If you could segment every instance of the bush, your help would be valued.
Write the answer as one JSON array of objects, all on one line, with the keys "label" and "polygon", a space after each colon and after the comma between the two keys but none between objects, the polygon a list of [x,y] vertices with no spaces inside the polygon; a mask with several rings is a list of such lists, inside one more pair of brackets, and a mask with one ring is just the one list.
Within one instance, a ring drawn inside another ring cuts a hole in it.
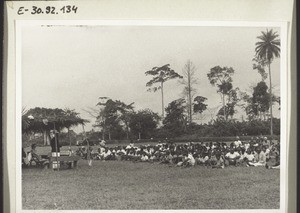
[{"label": "bush", "polygon": [[[234,137],[238,135],[241,136],[249,136],[270,135],[270,120],[264,121],[259,120],[245,121],[240,121],[219,119],[210,124],[201,124],[201,125],[193,123],[187,127],[186,131],[180,134],[176,131],[172,132],[171,130],[162,127],[155,132],[153,138],[157,138],[161,139],[166,138],[176,138],[183,139],[190,138],[194,140],[199,138],[203,138],[208,137],[208,138],[221,137],[221,138],[226,137]],[[280,135],[280,119],[274,118],[273,121],[273,135]]]}]

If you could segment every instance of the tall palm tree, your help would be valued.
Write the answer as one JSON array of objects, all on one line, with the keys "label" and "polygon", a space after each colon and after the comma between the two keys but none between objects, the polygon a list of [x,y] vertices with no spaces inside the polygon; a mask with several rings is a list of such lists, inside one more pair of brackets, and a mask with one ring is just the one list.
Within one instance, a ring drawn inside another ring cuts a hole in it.
[{"label": "tall palm tree", "polygon": [[280,57],[280,42],[279,35],[271,29],[271,30],[266,29],[268,30],[265,32],[262,31],[260,36],[256,37],[260,40],[255,44],[256,46],[255,50],[256,54],[256,58],[263,60],[266,64],[268,68],[270,84],[270,107],[271,125],[270,129],[271,139],[272,141],[273,131],[273,124],[272,103],[272,90],[271,69],[271,64],[274,58],[276,58]]}]

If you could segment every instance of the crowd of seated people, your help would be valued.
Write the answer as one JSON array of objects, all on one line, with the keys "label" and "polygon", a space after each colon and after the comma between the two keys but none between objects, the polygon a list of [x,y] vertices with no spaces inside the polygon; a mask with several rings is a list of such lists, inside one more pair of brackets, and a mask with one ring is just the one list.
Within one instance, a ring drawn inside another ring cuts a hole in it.
[{"label": "crowd of seated people", "polygon": [[90,146],[88,147],[88,151],[86,147],[79,147],[76,153],[86,159],[87,153],[90,153],[91,158],[94,160],[100,160],[104,161],[111,160],[141,162],[147,162],[172,165],[180,167],[192,167],[197,165],[215,168],[223,168],[227,166],[242,166],[251,167],[264,166],[271,169],[276,169],[280,168],[280,142],[270,144],[270,142],[266,137],[262,138],[261,137],[253,138],[249,141],[240,141],[238,136],[235,141],[229,144],[224,142],[196,143],[191,142],[184,144],[178,144],[170,142],[163,143],[159,143],[155,145],[144,145],[136,146],[133,142],[126,146],[119,146],[109,147],[102,141],[97,148]]}]

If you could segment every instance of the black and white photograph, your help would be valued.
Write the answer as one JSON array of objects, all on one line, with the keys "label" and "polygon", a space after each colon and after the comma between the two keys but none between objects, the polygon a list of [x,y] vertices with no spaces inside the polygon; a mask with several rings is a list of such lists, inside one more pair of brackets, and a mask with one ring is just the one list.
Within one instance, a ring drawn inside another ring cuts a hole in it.
[{"label": "black and white photograph", "polygon": [[285,208],[287,131],[287,67],[286,63],[287,29],[284,23],[168,21],[96,21],[45,21],[20,21],[16,23],[17,91],[17,172],[17,202],[22,210],[195,210],[203,211],[240,210],[256,210],[281,212]]}]

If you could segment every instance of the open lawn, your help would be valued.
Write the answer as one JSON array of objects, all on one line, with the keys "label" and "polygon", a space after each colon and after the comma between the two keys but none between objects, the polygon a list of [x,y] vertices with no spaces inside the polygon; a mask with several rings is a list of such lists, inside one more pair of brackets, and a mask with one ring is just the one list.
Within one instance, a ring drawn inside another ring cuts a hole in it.
[{"label": "open lawn", "polygon": [[24,168],[22,171],[22,195],[23,209],[137,209],[238,209],[252,209],[279,208],[280,189],[279,170],[269,170],[263,167],[227,167],[223,169],[214,169],[197,166],[190,168],[169,167],[168,165],[162,165],[147,163],[135,163],[127,161],[93,161],[93,166],[88,168],[87,161],[81,160],[78,165],[78,169],[63,169],[59,171],[54,171],[50,169],[30,168]]}]

